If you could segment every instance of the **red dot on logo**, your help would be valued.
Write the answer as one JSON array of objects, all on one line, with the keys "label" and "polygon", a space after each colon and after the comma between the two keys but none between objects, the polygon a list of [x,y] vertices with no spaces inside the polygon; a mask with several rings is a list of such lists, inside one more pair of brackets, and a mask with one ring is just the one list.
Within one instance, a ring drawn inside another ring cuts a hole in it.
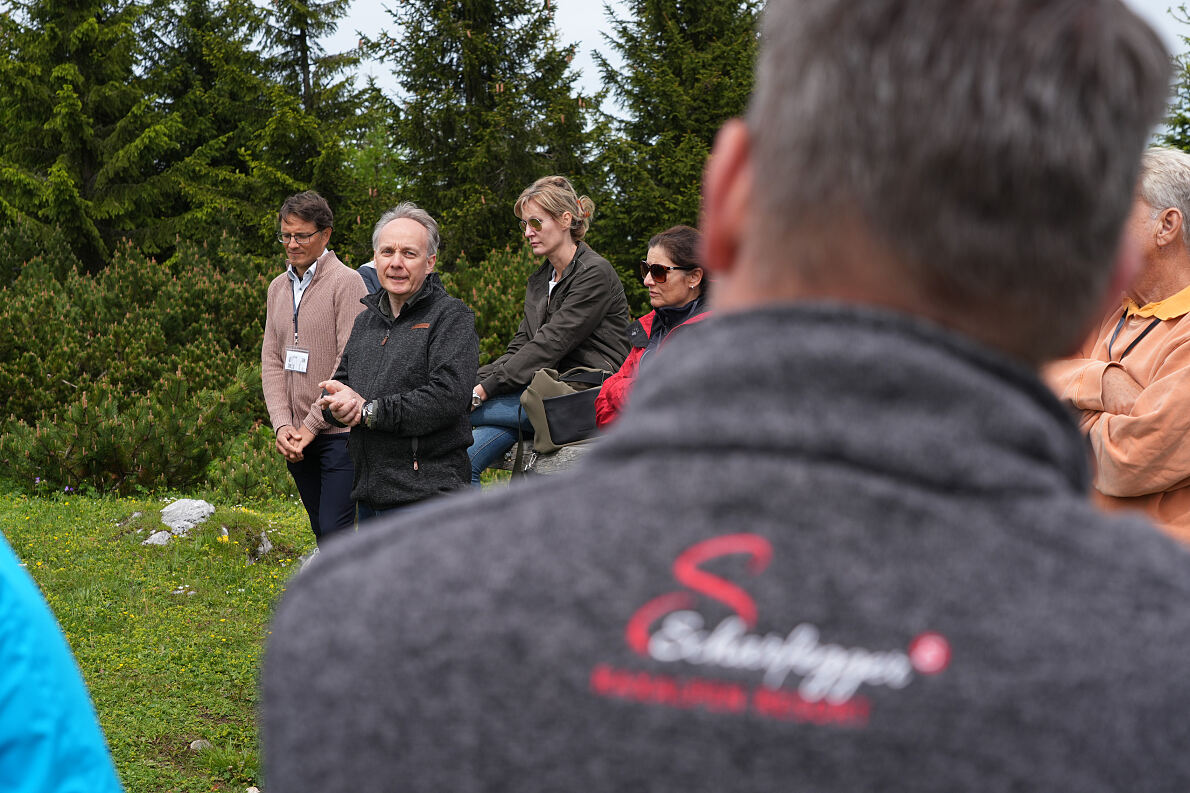
[{"label": "red dot on logo", "polygon": [[908,650],[908,655],[913,666],[919,673],[927,675],[937,674],[948,667],[951,657],[951,649],[948,640],[940,634],[932,632],[927,632],[921,634],[911,641]]}]

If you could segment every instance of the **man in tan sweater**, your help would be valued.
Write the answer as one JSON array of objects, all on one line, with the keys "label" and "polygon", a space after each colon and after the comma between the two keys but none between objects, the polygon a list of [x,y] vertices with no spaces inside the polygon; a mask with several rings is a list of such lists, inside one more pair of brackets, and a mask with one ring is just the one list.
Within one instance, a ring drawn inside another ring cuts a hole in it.
[{"label": "man in tan sweater", "polygon": [[354,471],[347,447],[347,430],[330,426],[314,403],[322,395],[318,383],[331,378],[368,290],[359,274],[342,263],[327,246],[332,232],[333,215],[327,201],[311,190],[287,198],[279,213],[281,231],[277,238],[284,245],[289,266],[269,284],[262,356],[263,391],[279,453],[285,457],[319,542],[329,533],[354,526],[356,504],[350,497]]},{"label": "man in tan sweater", "polygon": [[1187,219],[1190,214],[1190,156],[1182,151],[1154,148],[1145,152],[1134,208],[1126,226],[1124,243],[1139,252],[1140,271],[1124,293],[1122,304],[1111,307],[1103,321],[1074,357],[1051,364],[1044,374],[1058,395],[1080,411],[1080,427],[1089,438],[1096,465],[1095,484],[1097,501],[1109,508],[1140,508],[1171,535],[1190,543],[1190,366],[1190,250],[1187,246]]}]

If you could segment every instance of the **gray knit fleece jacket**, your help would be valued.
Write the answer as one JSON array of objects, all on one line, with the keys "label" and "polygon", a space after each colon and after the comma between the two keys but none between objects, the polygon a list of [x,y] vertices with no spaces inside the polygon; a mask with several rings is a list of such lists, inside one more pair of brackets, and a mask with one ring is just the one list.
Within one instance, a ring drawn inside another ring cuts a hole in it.
[{"label": "gray knit fleece jacket", "polygon": [[[365,401],[378,400],[372,427],[353,426],[348,443],[355,470],[352,498],[379,509],[403,505],[466,486],[470,481],[470,468],[466,451],[471,442],[470,395],[478,363],[478,341],[470,308],[446,292],[437,275],[430,272],[418,293],[408,300],[394,319],[386,292],[371,293],[360,300],[366,307],[358,316],[333,378],[353,388]],[[328,421],[338,424],[327,410],[323,412]]]},{"label": "gray knit fleece jacket", "polygon": [[1088,503],[1085,452],[1071,420],[1034,374],[970,341],[914,319],[844,306],[787,306],[710,319],[675,338],[638,384],[627,412],[573,472],[493,494],[446,499],[333,547],[293,581],[275,617],[263,675],[263,731],[267,789],[289,793],[335,790],[696,793],[701,792],[1188,791],[1190,776],[1190,554],[1137,517],[1103,515]]}]

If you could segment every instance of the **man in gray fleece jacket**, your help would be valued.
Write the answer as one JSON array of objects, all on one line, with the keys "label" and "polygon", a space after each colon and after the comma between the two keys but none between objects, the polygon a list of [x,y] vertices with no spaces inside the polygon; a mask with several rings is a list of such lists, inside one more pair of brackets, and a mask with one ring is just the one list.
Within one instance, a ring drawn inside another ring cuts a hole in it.
[{"label": "man in gray fleece jacket", "polygon": [[722,130],[705,179],[703,227],[719,313],[665,349],[619,422],[572,473],[503,492],[447,500],[332,548],[293,582],[276,615],[262,679],[265,785],[279,793],[337,790],[454,791],[1190,791],[1190,554],[1138,517],[1105,516],[1089,504],[1086,454],[1072,420],[1034,374],[1039,361],[1073,348],[1138,257],[1120,241],[1142,147],[1164,101],[1168,61],[1154,33],[1115,0],[788,0],[768,4],[750,118]]},{"label": "man in gray fleece jacket", "polygon": [[351,427],[350,450],[355,469],[352,497],[358,501],[361,524],[375,516],[467,485],[470,469],[466,451],[471,442],[469,411],[470,390],[478,365],[478,341],[471,309],[446,292],[434,269],[439,239],[438,224],[425,210],[407,201],[385,212],[374,227],[373,245],[381,291],[363,297],[364,311],[358,315],[333,377],[321,384],[327,393],[318,401],[329,423]]}]

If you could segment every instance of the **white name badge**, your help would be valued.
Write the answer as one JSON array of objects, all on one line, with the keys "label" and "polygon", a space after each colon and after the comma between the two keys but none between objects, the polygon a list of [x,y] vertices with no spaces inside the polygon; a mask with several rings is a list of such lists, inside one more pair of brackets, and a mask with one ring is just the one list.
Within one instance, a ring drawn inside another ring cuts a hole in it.
[{"label": "white name badge", "polygon": [[288,371],[292,371],[304,374],[307,370],[309,355],[309,351],[295,348],[287,348],[284,368]]}]

